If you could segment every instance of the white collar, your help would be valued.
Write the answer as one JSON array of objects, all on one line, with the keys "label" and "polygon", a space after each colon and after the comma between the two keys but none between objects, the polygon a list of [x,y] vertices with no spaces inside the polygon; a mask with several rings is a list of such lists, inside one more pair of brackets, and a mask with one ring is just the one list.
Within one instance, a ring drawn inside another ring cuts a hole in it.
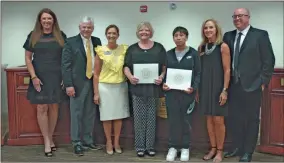
[{"label": "white collar", "polygon": [[88,40],[92,41],[91,40],[91,36],[89,39],[87,39],[80,34],[81,37],[84,43]]},{"label": "white collar", "polygon": [[251,26],[249,24],[244,30],[240,31],[237,29],[237,34],[241,32],[242,32],[242,35],[245,36],[246,36]]}]

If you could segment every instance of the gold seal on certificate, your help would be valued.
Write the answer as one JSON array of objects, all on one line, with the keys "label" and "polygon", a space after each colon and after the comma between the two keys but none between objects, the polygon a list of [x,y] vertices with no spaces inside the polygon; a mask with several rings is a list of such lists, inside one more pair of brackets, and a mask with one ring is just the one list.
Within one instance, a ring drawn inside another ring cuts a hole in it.
[{"label": "gold seal on certificate", "polygon": [[168,67],[167,72],[166,83],[167,85],[170,89],[185,90],[191,87],[192,74],[192,70],[177,69],[169,68]]},{"label": "gold seal on certificate", "polygon": [[159,74],[158,70],[159,72],[158,64],[134,64],[133,67],[134,76],[139,79],[138,85],[139,84],[153,84],[155,81],[155,79],[158,79]]}]

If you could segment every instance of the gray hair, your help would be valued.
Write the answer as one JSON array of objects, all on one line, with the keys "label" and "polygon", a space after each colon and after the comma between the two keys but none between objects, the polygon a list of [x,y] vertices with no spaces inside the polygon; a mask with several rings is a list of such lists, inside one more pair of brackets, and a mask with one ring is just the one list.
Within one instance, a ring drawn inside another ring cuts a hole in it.
[{"label": "gray hair", "polygon": [[250,12],[248,8],[244,8],[245,12],[246,11],[249,16],[250,16]]},{"label": "gray hair", "polygon": [[244,7],[240,8],[236,8],[234,11],[235,13],[235,11],[240,9],[244,10],[247,14],[249,17],[250,15],[250,10],[247,8],[242,8]]},{"label": "gray hair", "polygon": [[139,34],[138,34],[141,28],[145,27],[149,29],[151,33],[150,36],[150,38],[152,38],[154,33],[154,30],[150,22],[146,21],[144,21],[140,23],[137,25],[136,35],[139,40],[140,38]]},{"label": "gray hair", "polygon": [[92,23],[90,24],[94,25],[94,21],[92,17],[86,16],[85,16],[81,19],[80,24],[83,23]]}]

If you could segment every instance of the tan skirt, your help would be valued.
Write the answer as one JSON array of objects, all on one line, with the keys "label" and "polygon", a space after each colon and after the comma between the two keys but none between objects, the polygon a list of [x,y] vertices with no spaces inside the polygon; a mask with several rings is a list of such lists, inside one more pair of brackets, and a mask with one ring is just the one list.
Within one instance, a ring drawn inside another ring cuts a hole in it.
[{"label": "tan skirt", "polygon": [[122,82],[124,83],[117,83],[119,84],[113,83],[99,83],[98,88],[99,86],[99,92],[100,102],[99,107],[100,115],[100,119],[101,121],[114,120],[126,118],[130,116],[129,108],[128,87],[127,82]]}]

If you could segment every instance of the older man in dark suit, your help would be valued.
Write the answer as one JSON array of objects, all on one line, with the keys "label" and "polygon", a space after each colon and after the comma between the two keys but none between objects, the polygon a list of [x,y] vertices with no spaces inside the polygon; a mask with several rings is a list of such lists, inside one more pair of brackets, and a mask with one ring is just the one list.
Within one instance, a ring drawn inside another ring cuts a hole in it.
[{"label": "older man in dark suit", "polygon": [[[71,128],[71,140],[74,147],[74,153],[80,156],[84,155],[84,149],[88,148],[89,149],[94,150],[101,149],[101,147],[93,143],[93,138],[92,136],[96,111],[96,107],[93,101],[93,76],[94,58],[95,54],[94,47],[101,45],[101,41],[99,38],[91,36],[94,29],[94,23],[92,18],[88,17],[84,17],[80,23],[79,27],[80,33],[74,37],[68,38],[65,45],[63,49],[62,58],[62,67],[63,83],[66,88],[66,92],[70,99]],[[82,140],[80,139],[82,134]]]},{"label": "older man in dark suit", "polygon": [[229,113],[231,125],[229,129],[232,133],[233,139],[233,150],[225,154],[225,157],[241,156],[239,162],[250,162],[252,158],[252,155],[255,149],[257,141],[259,129],[259,119],[262,91],[270,82],[274,68],[275,62],[275,58],[271,43],[267,31],[252,27],[249,22],[250,18],[250,13],[248,9],[243,8],[239,8],[234,11],[233,18],[234,25],[237,29],[224,34],[223,40],[228,44],[231,50],[232,66],[232,78],[229,93],[229,101],[230,113]]}]

